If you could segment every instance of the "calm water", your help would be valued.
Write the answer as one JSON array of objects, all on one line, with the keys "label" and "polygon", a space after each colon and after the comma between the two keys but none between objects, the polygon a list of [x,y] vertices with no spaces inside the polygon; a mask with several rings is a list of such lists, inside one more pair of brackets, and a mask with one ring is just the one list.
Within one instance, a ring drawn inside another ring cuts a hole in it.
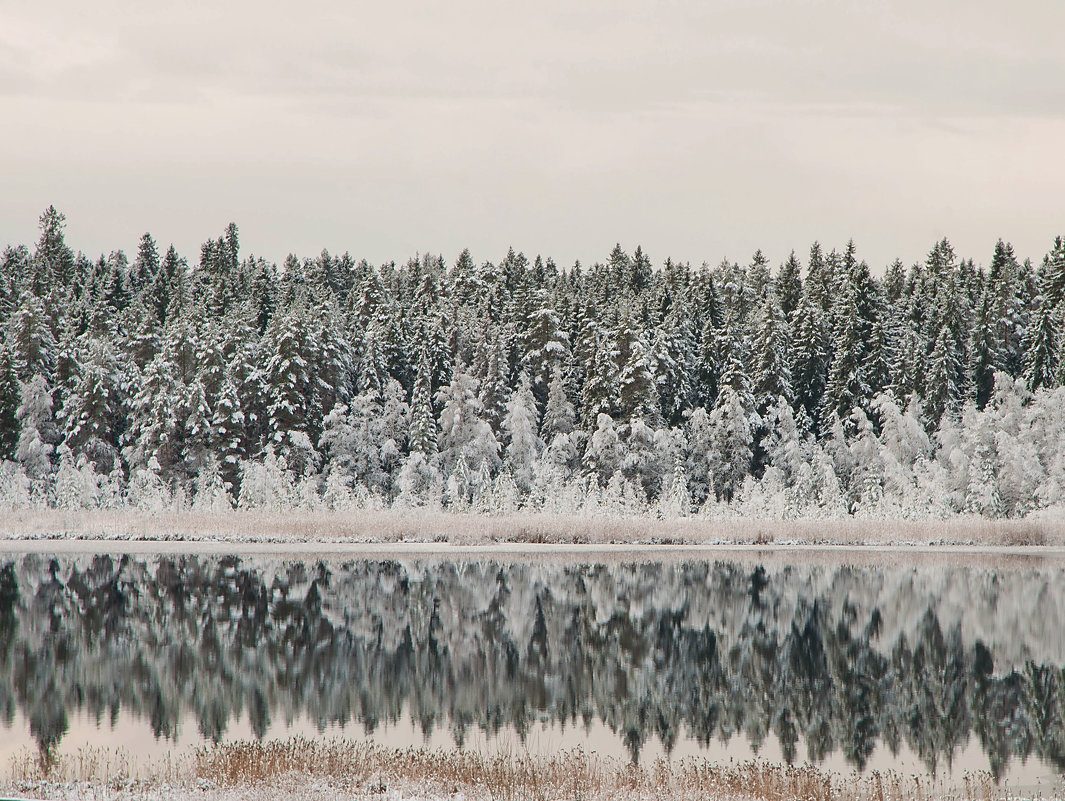
[{"label": "calm water", "polygon": [[544,750],[577,745],[636,759],[699,753],[726,760],[756,755],[850,771],[891,768],[955,775],[985,769],[1018,785],[1054,784],[1065,767],[1065,573],[1060,562],[1027,561],[962,566],[796,563],[776,554],[771,560],[577,563],[417,559],[393,561],[196,556],[93,555],[61,557],[7,554],[0,564],[0,758],[30,747],[66,751],[87,744],[122,746],[146,757],[208,741],[290,735],[368,737],[387,743]]}]

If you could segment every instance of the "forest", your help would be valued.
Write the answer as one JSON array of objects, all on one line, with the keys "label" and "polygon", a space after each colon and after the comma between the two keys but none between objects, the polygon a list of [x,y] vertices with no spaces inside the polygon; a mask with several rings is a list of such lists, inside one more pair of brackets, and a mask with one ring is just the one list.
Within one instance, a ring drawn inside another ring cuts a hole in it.
[{"label": "forest", "polygon": [[1058,237],[1039,260],[1021,259],[1000,239],[986,265],[956,255],[947,239],[934,243],[923,262],[871,270],[851,241],[838,250],[815,244],[775,266],[758,250],[746,264],[653,263],[647,253],[615,246],[602,263],[564,267],[511,250],[498,262],[426,254],[377,266],[343,255],[288,256],[280,266],[241,251],[237,226],[231,223],[191,260],[145,233],[132,256],[119,249],[94,259],[66,244],[64,215],[49,206],[36,245],[8,244],[0,257],[0,508],[284,509],[439,508],[457,511],[510,512],[523,509],[594,514],[749,515],[774,519],[849,515],[893,518],[1061,514],[1065,495],[1065,239]]}]

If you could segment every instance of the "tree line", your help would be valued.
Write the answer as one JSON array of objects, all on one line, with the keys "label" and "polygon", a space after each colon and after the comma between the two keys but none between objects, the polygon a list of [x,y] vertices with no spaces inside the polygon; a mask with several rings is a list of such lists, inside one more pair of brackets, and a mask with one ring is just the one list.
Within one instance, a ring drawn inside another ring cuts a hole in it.
[{"label": "tree line", "polygon": [[12,506],[288,506],[431,505],[457,509],[578,508],[681,514],[952,514],[1020,515],[1058,503],[1065,485],[1065,359],[1065,241],[1059,236],[1038,265],[1018,258],[1000,239],[986,267],[958,257],[947,240],[935,243],[925,260],[907,267],[897,260],[876,276],[851,242],[837,251],[814,243],[803,262],[794,252],[775,269],[759,250],[747,264],[692,265],[668,260],[656,267],[640,247],[630,254],[616,245],[603,263],[560,268],[552,260],[509,251],[499,262],[477,263],[466,249],[452,261],[430,254],[375,266],[348,255],[288,256],[281,266],[242,252],[234,223],[190,261],[145,233],[131,259],[120,249],[93,259],[66,244],[64,216],[51,206],[41,217],[37,245],[7,245],[0,260],[0,505]]}]

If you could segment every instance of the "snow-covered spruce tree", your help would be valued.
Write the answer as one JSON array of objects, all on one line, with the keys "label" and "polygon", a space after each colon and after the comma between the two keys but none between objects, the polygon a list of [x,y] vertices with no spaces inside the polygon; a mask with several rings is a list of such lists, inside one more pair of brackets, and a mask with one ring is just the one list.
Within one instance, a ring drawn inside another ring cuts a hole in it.
[{"label": "snow-covered spruce tree", "polygon": [[43,375],[38,374],[21,386],[20,402],[15,415],[20,431],[15,453],[15,460],[32,483],[32,490],[35,495],[41,495],[46,491],[49,477],[53,469],[53,456],[58,439],[58,435],[53,417],[51,392]]},{"label": "snow-covered spruce tree", "polygon": [[554,309],[547,307],[534,310],[529,317],[525,352],[522,358],[522,366],[528,373],[531,380],[531,387],[539,402],[546,399],[552,374],[569,359],[569,342],[567,334],[562,330],[560,317]]},{"label": "snow-covered spruce tree", "polygon": [[[438,391],[436,401],[441,407],[438,443],[441,469],[458,495],[453,501],[471,503],[479,500],[472,495],[474,478],[484,462],[490,471],[496,471],[500,465],[499,443],[487,422],[483,418],[483,408],[477,394],[477,381],[460,367],[454,371],[451,382]],[[450,482],[451,477],[456,477],[458,483]]]},{"label": "snow-covered spruce tree", "polygon": [[582,328],[580,353],[583,384],[581,388],[580,407],[582,426],[586,429],[591,429],[597,426],[598,414],[614,414],[618,401],[617,368],[616,359],[618,354],[610,335],[593,322],[586,322]]},{"label": "snow-covered spruce tree", "polygon": [[314,420],[313,404],[318,388],[310,359],[312,348],[304,314],[298,311],[276,316],[264,338],[266,365],[263,372],[263,380],[268,394],[267,427],[268,442],[278,456],[284,459],[288,467],[300,473],[308,472],[316,467],[318,456],[311,443],[317,440],[321,418]]},{"label": "snow-covered spruce tree", "polygon": [[169,481],[172,468],[181,456],[182,416],[181,399],[184,387],[176,380],[174,373],[175,365],[161,353],[149,363],[138,383],[138,388],[130,402],[129,424],[124,436],[123,457],[131,470],[147,467],[150,460],[154,460],[157,466],[157,474]]},{"label": "snow-covered spruce tree", "polygon": [[507,402],[507,412],[501,427],[505,433],[505,446],[503,464],[508,470],[519,492],[524,496],[528,496],[534,487],[538,463],[545,446],[538,433],[537,414],[536,403],[528,374],[523,373],[518,385]]},{"label": "snow-covered spruce tree", "polygon": [[498,335],[487,331],[479,344],[479,348],[482,352],[481,356],[484,366],[483,372],[479,378],[479,395],[484,412],[484,417],[498,437],[502,435],[502,423],[506,414],[509,391],[507,383],[507,359],[503,345]]},{"label": "snow-covered spruce tree", "polygon": [[239,491],[240,463],[248,457],[245,432],[246,418],[240,404],[237,389],[232,376],[227,368],[223,377],[211,415],[209,431],[209,453],[217,462],[217,468],[225,489],[235,497]]},{"label": "snow-covered spruce tree", "polygon": [[627,347],[628,357],[621,366],[618,377],[618,408],[622,419],[647,421],[656,426],[662,422],[660,401],[655,374],[655,368],[646,343],[641,336],[632,337]]},{"label": "snow-covered spruce tree", "polygon": [[556,367],[553,372],[544,411],[541,427],[541,435],[546,442],[550,442],[554,437],[560,434],[570,434],[576,428],[576,416],[575,409],[568,397],[566,390],[564,375],[561,367]]},{"label": "snow-covered spruce tree", "polygon": [[964,395],[964,371],[958,344],[949,328],[944,325],[937,335],[928,359],[924,383],[925,399],[924,413],[927,420],[932,423],[937,423],[946,414],[956,412]]},{"label": "snow-covered spruce tree", "polygon": [[820,415],[822,421],[831,421],[834,416],[848,418],[852,409],[858,406],[864,407],[871,399],[873,394],[865,368],[873,323],[870,298],[865,295],[871,291],[867,266],[855,259],[852,241],[849,245],[840,277],[835,289],[836,295],[831,314],[832,323],[831,358]]},{"label": "snow-covered spruce tree", "polygon": [[7,321],[5,339],[19,381],[26,382],[39,375],[51,386],[56,365],[57,345],[43,301],[31,292],[23,291],[19,296],[15,310]]},{"label": "snow-covered spruce tree", "polygon": [[753,337],[752,367],[753,371],[752,391],[756,407],[762,414],[782,397],[790,403],[793,399],[791,368],[791,350],[789,333],[785,316],[780,306],[775,287],[770,286],[763,297],[755,322]]},{"label": "snow-covered spruce tree", "polygon": [[649,347],[649,358],[654,367],[656,388],[665,422],[670,425],[678,425],[682,422],[684,413],[692,408],[696,395],[696,381],[698,369],[698,345],[690,317],[690,313],[682,303],[674,302],[673,306],[656,329]]},{"label": "snow-covered spruce tree", "polygon": [[608,414],[600,413],[596,421],[596,429],[589,439],[583,458],[585,472],[602,488],[620,467],[623,454],[622,444],[613,420]]},{"label": "snow-covered spruce tree", "polygon": [[1024,375],[1030,389],[1049,388],[1058,384],[1061,367],[1060,349],[1063,326],[1062,315],[1043,295],[1040,299],[1032,324],[1027,333],[1025,345]]},{"label": "snow-covered spruce tree", "polygon": [[671,433],[668,429],[653,429],[640,419],[634,419],[623,428],[624,440],[620,469],[622,475],[638,489],[642,500],[651,501],[659,497],[663,484],[668,485],[674,462],[673,445]]},{"label": "snow-covered spruce tree", "polygon": [[109,473],[117,465],[119,421],[122,414],[120,389],[117,384],[122,374],[117,360],[106,342],[95,341],[79,361],[79,373],[71,392],[67,394],[58,416],[63,432],[63,443],[77,459],[83,457],[101,473]]},{"label": "snow-covered spruce tree", "polygon": [[409,453],[401,469],[398,479],[399,495],[396,501],[404,506],[438,505],[443,486],[443,479],[439,470],[438,449],[438,430],[430,393],[431,368],[424,352],[420,359],[410,403]]},{"label": "snow-covered spruce tree", "polygon": [[749,417],[738,392],[727,384],[722,390],[717,403],[708,420],[711,432],[710,445],[709,469],[713,479],[713,491],[717,500],[729,502],[742,485],[750,470],[752,455],[752,437]]},{"label": "snow-covered spruce tree", "polygon": [[686,454],[685,471],[687,475],[690,495],[695,506],[702,506],[713,493],[713,476],[711,464],[713,430],[707,410],[702,407],[696,407],[688,417],[686,428]]},{"label": "snow-covered spruce tree", "polygon": [[419,362],[419,367],[410,402],[410,416],[409,449],[410,453],[419,453],[428,458],[435,456],[438,450],[438,430],[430,392],[430,368],[424,353]]},{"label": "snow-covered spruce tree", "polygon": [[823,402],[831,359],[831,349],[826,317],[812,291],[816,285],[808,281],[792,324],[792,385],[794,389],[796,406],[801,406],[808,417],[816,421]]},{"label": "snow-covered spruce tree", "polygon": [[13,458],[20,434],[20,429],[16,414],[21,398],[21,389],[10,352],[4,344],[0,341],[0,463]]}]

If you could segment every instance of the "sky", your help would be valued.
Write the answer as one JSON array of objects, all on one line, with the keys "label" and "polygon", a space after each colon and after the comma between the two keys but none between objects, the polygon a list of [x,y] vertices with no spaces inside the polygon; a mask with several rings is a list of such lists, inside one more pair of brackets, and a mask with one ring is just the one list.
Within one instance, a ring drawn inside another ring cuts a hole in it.
[{"label": "sky", "polygon": [[51,203],[67,215],[67,243],[94,256],[120,248],[132,253],[145,230],[195,261],[201,242],[237,222],[243,253],[280,262],[290,252],[309,257],[325,249],[380,263],[430,251],[450,261],[467,246],[477,261],[501,259],[510,247],[567,265],[605,260],[615,242],[630,251],[640,244],[654,261],[747,262],[759,247],[776,264],[793,249],[804,257],[814,239],[835,248],[851,239],[875,271],[898,257],[910,265],[947,236],[958,254],[986,264],[999,237],[1012,242],[1018,255],[1039,261],[1065,226],[1065,3],[1049,0],[938,0],[660,0],[364,2],[309,0],[298,4],[243,0],[159,4],[105,1],[0,2],[0,244],[36,242],[38,216]]}]

